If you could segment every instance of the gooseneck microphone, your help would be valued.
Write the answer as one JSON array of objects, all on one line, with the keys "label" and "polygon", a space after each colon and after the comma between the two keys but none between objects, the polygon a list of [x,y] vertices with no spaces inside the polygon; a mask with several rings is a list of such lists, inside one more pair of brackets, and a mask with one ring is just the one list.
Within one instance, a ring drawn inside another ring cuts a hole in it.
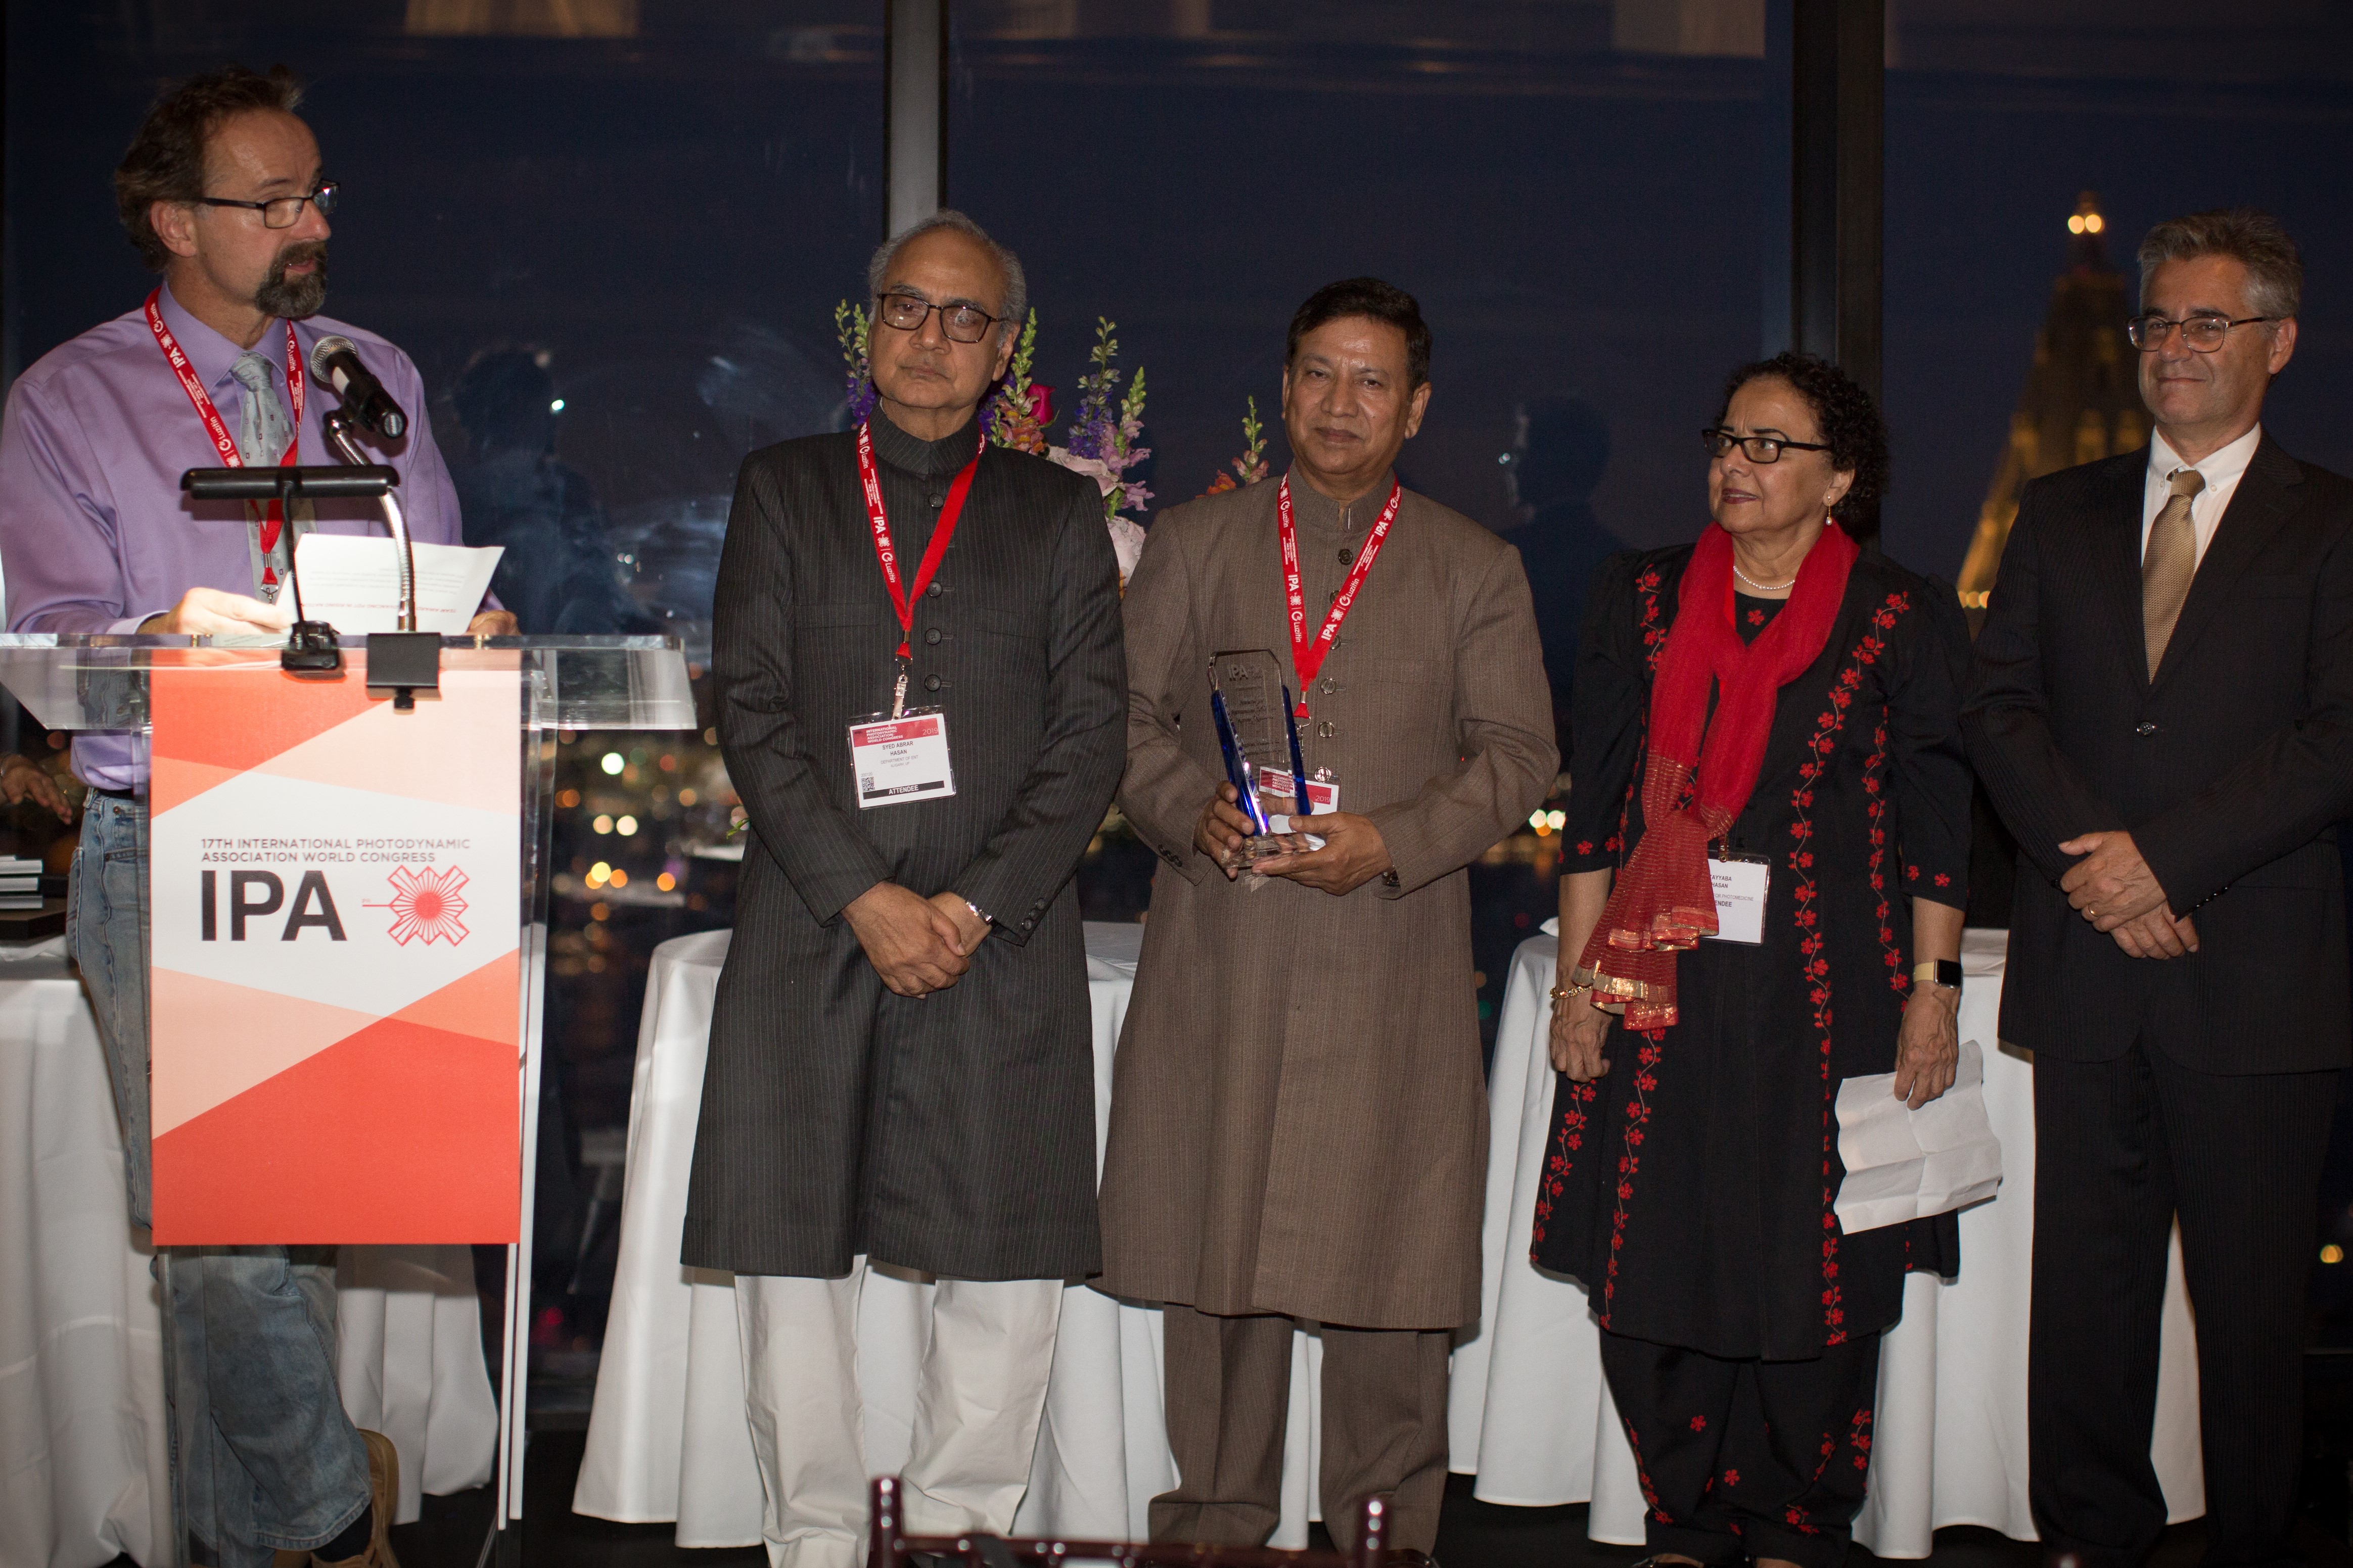
[{"label": "gooseneck microphone", "polygon": [[388,440],[396,440],[406,433],[406,416],[359,358],[353,342],[339,334],[322,337],[312,349],[309,364],[312,374],[330,384],[341,396],[343,407],[360,424]]}]

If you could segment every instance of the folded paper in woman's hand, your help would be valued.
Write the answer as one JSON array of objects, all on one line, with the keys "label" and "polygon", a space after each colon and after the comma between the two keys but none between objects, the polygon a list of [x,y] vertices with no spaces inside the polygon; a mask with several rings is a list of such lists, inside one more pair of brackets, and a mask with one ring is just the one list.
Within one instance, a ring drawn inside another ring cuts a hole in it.
[{"label": "folded paper in woman's hand", "polygon": [[2001,1148],[1990,1127],[1983,1100],[1983,1057],[1974,1039],[1960,1046],[1957,1079],[1944,1095],[1915,1110],[1894,1094],[1894,1073],[1848,1079],[1841,1083],[1836,1103],[1840,1154],[1846,1171],[1833,1210],[1847,1235],[1955,1210],[1993,1196],[2001,1182]]}]

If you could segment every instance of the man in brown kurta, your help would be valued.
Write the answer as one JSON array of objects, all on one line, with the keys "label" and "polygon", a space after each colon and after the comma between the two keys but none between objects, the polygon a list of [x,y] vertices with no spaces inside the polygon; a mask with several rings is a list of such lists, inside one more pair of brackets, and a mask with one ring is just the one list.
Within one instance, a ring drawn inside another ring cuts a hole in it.
[{"label": "man in brown kurta", "polygon": [[[1132,710],[1122,809],[1162,859],[1117,1062],[1102,1195],[1104,1291],[1166,1303],[1166,1420],[1181,1481],[1150,1507],[1154,1539],[1263,1544],[1277,1522],[1293,1320],[1323,1327],[1322,1518],[1345,1550],[1364,1498],[1388,1497],[1396,1546],[1424,1553],[1433,1546],[1445,1474],[1449,1330],[1477,1317],[1486,1130],[1465,868],[1546,797],[1557,768],[1549,699],[1528,587],[1516,551],[1472,521],[1397,486],[1390,467],[1427,406],[1430,334],[1410,295],[1368,278],[1327,286],[1300,308],[1288,337],[1283,415],[1295,461],[1287,478],[1178,507],[1155,523],[1124,603]],[[1340,798],[1312,820],[1325,846],[1240,869],[1244,832],[1209,710],[1211,654],[1271,649],[1309,712],[1298,724],[1307,773],[1329,769]],[[1285,489],[1297,544],[1305,637],[1315,637],[1368,551],[1375,556],[1303,694],[1292,642],[1280,521]]]}]

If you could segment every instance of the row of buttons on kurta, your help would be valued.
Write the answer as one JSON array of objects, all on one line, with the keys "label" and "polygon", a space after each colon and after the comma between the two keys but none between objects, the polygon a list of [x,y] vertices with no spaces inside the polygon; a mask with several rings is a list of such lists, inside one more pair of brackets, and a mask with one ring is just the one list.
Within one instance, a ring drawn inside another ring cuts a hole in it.
[{"label": "row of buttons on kurta", "polygon": [[[926,691],[936,692],[948,684],[937,674],[925,675],[922,683]],[[926,629],[923,640],[927,646],[936,646],[942,641],[944,634],[937,627]],[[942,584],[935,580],[926,589],[926,596],[935,598],[941,596],[944,591]],[[937,508],[943,504],[943,498],[937,494],[929,498],[931,506]]]}]

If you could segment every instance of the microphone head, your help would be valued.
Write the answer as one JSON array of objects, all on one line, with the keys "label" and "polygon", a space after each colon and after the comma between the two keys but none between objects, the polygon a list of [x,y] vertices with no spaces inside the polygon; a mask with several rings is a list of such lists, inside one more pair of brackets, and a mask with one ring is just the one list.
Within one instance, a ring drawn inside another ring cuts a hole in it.
[{"label": "microphone head", "polygon": [[318,340],[311,352],[309,362],[311,374],[322,380],[332,380],[327,367],[330,358],[338,353],[347,353],[357,359],[356,347],[351,340],[340,334],[330,334]]}]

